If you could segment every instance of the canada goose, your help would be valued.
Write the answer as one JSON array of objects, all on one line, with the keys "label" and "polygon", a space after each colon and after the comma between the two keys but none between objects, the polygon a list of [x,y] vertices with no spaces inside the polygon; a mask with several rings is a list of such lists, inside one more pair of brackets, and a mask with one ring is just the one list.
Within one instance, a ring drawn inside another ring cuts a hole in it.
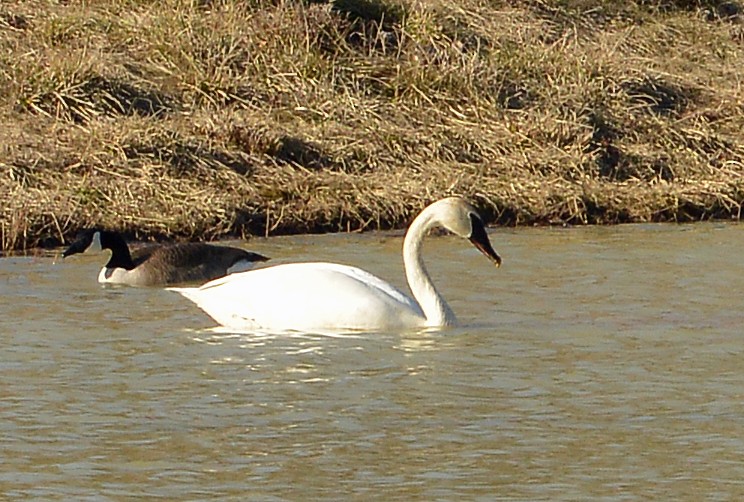
[{"label": "canada goose", "polygon": [[153,286],[212,280],[237,270],[247,270],[257,263],[270,259],[264,256],[233,247],[219,246],[202,243],[180,243],[165,245],[151,245],[138,249],[131,253],[123,237],[116,232],[94,228],[81,231],[77,238],[63,253],[63,259],[74,254],[105,249],[111,250],[111,258],[99,273],[98,282],[103,283],[125,284],[135,286]]},{"label": "canada goose", "polygon": [[403,258],[407,280],[414,298],[409,297],[385,281],[359,268],[331,263],[299,263],[285,264],[234,274],[209,282],[198,288],[168,288],[188,298],[224,327],[240,330],[263,329],[275,330],[394,329],[417,327],[436,327],[456,324],[455,315],[434,286],[425,268],[421,255],[422,239],[429,229],[439,226],[471,241],[477,249],[499,266],[502,260],[492,247],[481,219],[475,208],[460,198],[450,197],[431,204],[421,212],[411,224],[403,242]]}]

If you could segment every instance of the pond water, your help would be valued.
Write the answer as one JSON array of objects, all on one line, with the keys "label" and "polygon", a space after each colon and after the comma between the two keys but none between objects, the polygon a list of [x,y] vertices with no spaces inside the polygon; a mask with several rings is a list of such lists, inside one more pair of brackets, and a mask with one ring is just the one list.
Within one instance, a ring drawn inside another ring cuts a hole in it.
[{"label": "pond water", "polygon": [[[101,287],[95,280],[105,256],[77,256],[61,262],[52,255],[0,258],[0,494],[7,499],[121,500],[125,498],[278,500],[359,498],[417,500],[623,500],[627,499],[734,500],[744,496],[744,275],[742,271],[743,230],[736,224],[638,225],[598,228],[491,229],[491,239],[505,262],[499,270],[464,241],[449,236],[429,238],[424,249],[430,271],[464,326],[429,334],[361,333],[346,336],[233,334],[213,332],[211,319],[180,295],[155,288]],[[240,245],[282,261],[330,260],[359,265],[404,288],[400,253],[401,233],[256,239]]]}]

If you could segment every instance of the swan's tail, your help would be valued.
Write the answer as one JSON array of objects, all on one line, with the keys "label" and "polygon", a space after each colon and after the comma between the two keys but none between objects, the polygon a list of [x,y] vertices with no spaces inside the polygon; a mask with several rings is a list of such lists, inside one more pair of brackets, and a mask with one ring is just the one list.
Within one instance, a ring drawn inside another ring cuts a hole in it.
[{"label": "swan's tail", "polygon": [[204,286],[200,287],[174,287],[166,288],[166,290],[178,293],[192,302],[220,325],[227,327],[238,329],[247,329],[256,327],[256,323],[252,320],[241,317],[239,313],[234,313],[235,305],[231,304],[230,299],[226,299],[221,295],[215,295],[205,294]]},{"label": "swan's tail", "polygon": [[192,288],[186,287],[169,287],[164,289],[168,291],[172,291],[180,294],[193,302],[198,304],[198,296],[199,288],[191,287]]}]

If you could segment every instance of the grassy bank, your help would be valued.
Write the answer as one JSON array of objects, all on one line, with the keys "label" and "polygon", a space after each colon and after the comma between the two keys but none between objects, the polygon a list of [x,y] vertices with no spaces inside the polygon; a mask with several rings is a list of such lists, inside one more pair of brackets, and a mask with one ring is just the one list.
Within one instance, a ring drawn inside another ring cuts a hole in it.
[{"label": "grassy bank", "polygon": [[493,221],[503,224],[571,224],[739,218],[744,192],[744,14],[740,3],[717,1],[485,0],[188,1],[100,0],[95,2],[34,0],[0,3],[0,244],[4,250],[59,244],[79,228],[96,224],[119,229],[136,238],[168,237],[205,240],[225,236],[401,227],[426,203],[443,195],[462,194],[472,199]]}]

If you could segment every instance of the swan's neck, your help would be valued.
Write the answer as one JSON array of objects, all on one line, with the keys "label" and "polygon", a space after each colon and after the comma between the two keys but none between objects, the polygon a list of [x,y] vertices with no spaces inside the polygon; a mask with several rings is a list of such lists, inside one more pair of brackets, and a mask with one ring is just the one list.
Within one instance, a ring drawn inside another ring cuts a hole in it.
[{"label": "swan's neck", "polygon": [[433,284],[424,264],[421,252],[422,241],[428,230],[439,224],[428,211],[424,211],[414,220],[405,236],[403,247],[403,260],[408,283],[412,293],[422,310],[426,319],[426,326],[443,326],[455,324],[456,319],[452,311]]}]

